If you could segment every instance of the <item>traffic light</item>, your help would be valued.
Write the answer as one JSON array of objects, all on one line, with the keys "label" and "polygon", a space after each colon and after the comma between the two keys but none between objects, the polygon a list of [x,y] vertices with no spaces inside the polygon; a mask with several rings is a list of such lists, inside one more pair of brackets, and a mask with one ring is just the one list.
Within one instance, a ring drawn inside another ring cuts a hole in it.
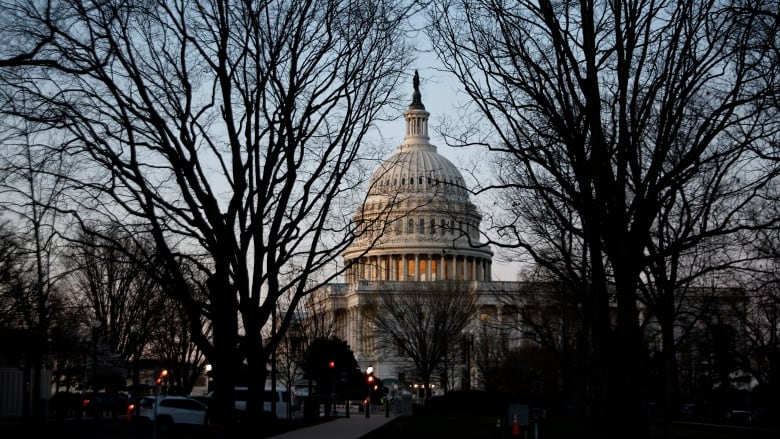
[{"label": "traffic light", "polygon": [[330,369],[334,369],[335,367],[335,363],[334,361],[330,361],[328,364],[328,366]]}]

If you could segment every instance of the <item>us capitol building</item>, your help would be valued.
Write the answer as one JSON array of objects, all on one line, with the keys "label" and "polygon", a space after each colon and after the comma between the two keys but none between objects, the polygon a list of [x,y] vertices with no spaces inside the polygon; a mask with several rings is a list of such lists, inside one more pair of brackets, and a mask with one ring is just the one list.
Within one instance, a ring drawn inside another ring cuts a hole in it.
[{"label": "us capitol building", "polygon": [[410,362],[395,349],[381,346],[375,334],[371,314],[365,311],[375,302],[370,300],[380,294],[393,294],[425,287],[437,281],[459,281],[460,286],[448,294],[476,293],[479,310],[474,320],[500,312],[492,294],[480,294],[493,290],[491,278],[492,250],[480,240],[480,214],[470,200],[462,175],[452,162],[437,152],[437,147],[429,142],[428,127],[429,114],[422,103],[418,77],[415,73],[412,103],[404,113],[406,129],[403,144],[373,172],[365,200],[355,216],[359,237],[343,254],[345,265],[350,267],[345,274],[346,283],[328,285],[308,298],[307,307],[316,307],[325,312],[333,323],[333,335],[349,344],[362,370],[371,365],[376,375],[386,381],[405,377],[408,384],[415,381],[415,372]]},{"label": "us capitol building", "polygon": [[[535,343],[523,336],[528,317],[543,325],[557,325],[563,317],[550,294],[555,289],[538,283],[493,281],[491,277],[492,251],[480,238],[479,229],[482,217],[470,200],[463,177],[456,167],[429,142],[428,127],[429,114],[422,102],[418,77],[416,72],[412,102],[404,113],[406,129],[403,144],[373,172],[365,200],[354,216],[358,237],[342,255],[346,266],[345,283],[329,284],[306,298],[307,315],[315,308],[332,326],[332,335],[347,342],[354,354],[362,371],[371,365],[376,376],[388,382],[407,385],[419,383],[413,363],[401,353],[398,347],[383,345],[377,329],[378,298],[388,295],[399,297],[430,291],[438,291],[452,298],[459,294],[472,294],[476,299],[476,311],[464,330],[462,339],[452,341],[453,350],[460,350],[467,336],[473,344],[493,335],[505,349],[512,350]],[[743,295],[730,293],[726,287],[714,291],[704,288],[688,293],[683,304],[691,310],[690,314],[712,319],[727,318],[746,305]],[[480,377],[470,355],[456,355],[452,358],[456,365],[447,374],[451,390],[466,385],[476,388],[481,387]],[[660,332],[657,322],[640,307],[640,319],[650,318],[643,325],[650,348],[660,350]],[[681,354],[690,359],[680,364],[690,375],[704,373],[695,369],[696,348]],[[427,310],[411,313],[422,322]],[[437,385],[442,381],[435,370],[431,382]]]}]

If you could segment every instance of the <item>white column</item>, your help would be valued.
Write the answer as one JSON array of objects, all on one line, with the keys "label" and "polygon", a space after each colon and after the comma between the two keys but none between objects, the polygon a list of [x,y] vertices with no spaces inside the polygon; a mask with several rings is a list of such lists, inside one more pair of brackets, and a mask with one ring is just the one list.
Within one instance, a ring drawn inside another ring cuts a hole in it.
[{"label": "white column", "polygon": [[415,273],[414,280],[416,281],[420,281],[420,273],[419,254],[415,254],[414,259],[414,269]]},{"label": "white column", "polygon": [[432,272],[432,266],[431,268],[433,258],[434,257],[430,254],[427,255],[426,270],[426,278],[427,282],[432,280],[431,276]]},{"label": "white column", "polygon": [[406,254],[402,255],[402,273],[403,277],[404,278],[400,279],[405,281],[408,280],[408,263]]}]

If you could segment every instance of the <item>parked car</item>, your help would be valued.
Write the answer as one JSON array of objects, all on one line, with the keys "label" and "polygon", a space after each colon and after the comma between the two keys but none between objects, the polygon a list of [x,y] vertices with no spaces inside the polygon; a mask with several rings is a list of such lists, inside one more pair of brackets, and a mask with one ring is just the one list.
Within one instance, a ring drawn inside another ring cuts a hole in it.
[{"label": "parked car", "polygon": [[725,413],[725,417],[728,422],[732,424],[745,425],[751,424],[751,410],[744,408],[741,407],[737,408],[733,408]]},{"label": "parked car", "polygon": [[158,431],[165,433],[170,432],[175,425],[206,425],[208,422],[208,408],[204,403],[188,397],[182,396],[163,395],[161,396],[147,396],[142,398],[139,402],[139,417],[156,423]]},{"label": "parked car", "polygon": [[51,416],[56,419],[75,418],[81,418],[83,415],[86,396],[79,393],[63,392],[62,391],[54,394],[49,403],[49,409]]},{"label": "parked car", "polygon": [[128,396],[122,393],[86,393],[84,401],[84,410],[88,416],[110,416],[115,418],[124,414],[129,402]]},{"label": "parked car", "polygon": [[[289,409],[291,418],[295,419],[301,416],[301,411],[300,400],[295,391],[291,392],[279,389],[275,392],[270,389],[266,388],[262,396],[263,400],[263,415],[271,419],[287,419]],[[247,401],[249,398],[249,391],[247,387],[241,386],[235,387],[235,407],[239,417],[242,417],[246,410]],[[272,401],[276,401],[276,413],[272,413],[271,409],[272,405]],[[213,392],[211,392],[206,398],[213,398]]]}]

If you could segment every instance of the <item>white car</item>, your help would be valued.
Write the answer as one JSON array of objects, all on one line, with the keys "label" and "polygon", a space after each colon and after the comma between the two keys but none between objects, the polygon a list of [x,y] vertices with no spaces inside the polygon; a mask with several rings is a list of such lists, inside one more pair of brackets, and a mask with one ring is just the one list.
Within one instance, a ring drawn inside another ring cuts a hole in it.
[{"label": "white car", "polygon": [[[162,396],[151,396],[143,397],[139,402],[139,417],[148,419],[153,422],[156,421],[158,431],[166,433],[170,432],[174,425],[180,424],[193,425],[206,425],[208,421],[207,410],[207,406],[201,402],[194,399],[183,396],[162,395]],[[155,408],[155,400],[157,404]]]},{"label": "white car", "polygon": [[[295,391],[291,392],[279,389],[275,392],[268,388],[265,388],[263,396],[263,409],[266,415],[270,416],[277,419],[288,419],[288,415],[294,419],[301,416],[300,400]],[[237,386],[235,389],[235,407],[238,412],[242,413],[246,411],[246,406],[249,395],[249,391],[247,387]],[[272,400],[276,400],[276,414],[271,413]],[[212,396],[211,392],[208,396]]]}]

